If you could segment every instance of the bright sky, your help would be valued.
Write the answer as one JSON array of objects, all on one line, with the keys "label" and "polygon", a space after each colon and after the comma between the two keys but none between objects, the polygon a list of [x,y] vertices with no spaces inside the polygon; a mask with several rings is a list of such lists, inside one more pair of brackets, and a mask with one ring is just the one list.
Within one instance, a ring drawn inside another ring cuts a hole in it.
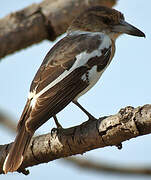
[{"label": "bright sky", "polygon": [[[151,1],[145,1],[132,0],[134,1],[128,0],[125,1],[119,0],[115,8],[123,12],[127,21],[142,30],[146,35],[146,39],[125,35],[121,36],[116,43],[116,52],[113,61],[95,87],[80,99],[79,102],[90,112],[97,117],[116,113],[123,107],[129,105],[137,107],[151,102],[150,91],[151,93],[150,72],[151,62],[149,56],[151,35],[150,34],[151,25],[150,20],[150,13]],[[1,83],[0,96],[0,109],[5,111],[14,118],[18,120],[24,107],[30,84],[37,70],[46,54],[54,43],[47,41],[43,42],[9,56],[5,57],[0,64],[0,79]],[[74,180],[78,179],[97,180],[115,180],[129,180],[133,178],[133,180],[140,180],[145,179],[144,177],[118,176],[114,176],[103,174],[102,175],[80,170],[69,166],[61,161],[57,160],[49,163],[29,168],[30,172],[29,176],[25,176],[17,173],[5,175],[1,175],[2,180],[24,180],[28,179],[37,180],[41,180],[41,178],[52,179],[70,179]],[[143,165],[151,164],[150,148],[151,146],[150,135],[146,135],[123,143],[123,149],[119,151],[116,147],[111,147],[95,150],[87,153],[79,157],[86,158],[90,158],[99,162],[106,162],[118,164]],[[75,105],[71,104],[61,112],[58,116],[61,124],[65,127],[70,127],[81,123],[86,120],[86,117]],[[12,1],[8,0],[1,0],[0,5],[0,18],[13,11],[21,9],[32,3],[30,2],[39,2],[40,0],[21,1],[17,0]],[[4,144],[14,140],[14,135],[12,134],[2,127],[0,127],[0,144]],[[38,133],[48,133],[54,125],[53,121],[50,120],[38,130]]]}]

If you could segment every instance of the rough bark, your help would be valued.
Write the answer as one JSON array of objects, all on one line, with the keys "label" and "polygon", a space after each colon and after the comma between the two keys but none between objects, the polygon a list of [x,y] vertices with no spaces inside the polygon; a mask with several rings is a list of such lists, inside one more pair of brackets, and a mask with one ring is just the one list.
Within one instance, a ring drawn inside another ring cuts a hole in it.
[{"label": "rough bark", "polygon": [[65,32],[67,28],[73,19],[75,17],[82,11],[87,8],[94,5],[105,5],[111,7],[116,3],[116,0],[60,0],[46,0],[41,3],[37,4],[33,4],[19,11],[12,13],[8,15],[2,19],[0,19],[0,58],[1,58],[16,51],[27,47],[31,45],[39,42],[45,39],[51,40],[55,40],[58,36]]},{"label": "rough bark", "polygon": [[[121,148],[121,143],[132,138],[143,135],[151,133],[151,105],[146,105],[141,107],[135,108],[129,106],[120,110],[116,115],[112,115],[107,117],[103,117],[98,120],[88,121],[78,126],[67,129],[55,131],[51,133],[39,136],[32,138],[31,143],[29,147],[22,165],[18,170],[26,174],[29,173],[25,171],[25,168],[36,165],[41,163],[45,163],[59,158],[66,157],[77,154],[82,154],[88,151],[98,148],[102,148],[106,146],[111,146],[115,145]],[[0,173],[3,173],[2,168],[4,160],[12,144],[0,145]]]}]

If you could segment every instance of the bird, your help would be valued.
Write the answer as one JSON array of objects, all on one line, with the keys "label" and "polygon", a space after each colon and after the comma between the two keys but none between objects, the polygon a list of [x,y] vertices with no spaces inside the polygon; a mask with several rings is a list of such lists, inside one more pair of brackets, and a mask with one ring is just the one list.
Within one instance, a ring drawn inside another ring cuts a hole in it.
[{"label": "bird", "polygon": [[58,128],[61,127],[57,119],[56,114],[62,110],[71,102],[78,106],[89,118],[90,120],[95,119],[86,109],[79,104],[78,99],[94,86],[110,63],[115,53],[115,41],[120,35],[125,34],[141,37],[145,37],[145,34],[137,28],[125,21],[124,15],[120,12],[111,8],[100,6],[95,6],[87,9],[81,13],[73,20],[66,33],[66,36],[56,43],[50,50],[45,57],[32,82],[26,104],[24,108],[17,127],[17,135],[14,142],[9,151],[3,165],[3,169],[4,173],[17,171],[17,169],[21,166],[31,139],[37,129],[47,121],[53,117]]}]

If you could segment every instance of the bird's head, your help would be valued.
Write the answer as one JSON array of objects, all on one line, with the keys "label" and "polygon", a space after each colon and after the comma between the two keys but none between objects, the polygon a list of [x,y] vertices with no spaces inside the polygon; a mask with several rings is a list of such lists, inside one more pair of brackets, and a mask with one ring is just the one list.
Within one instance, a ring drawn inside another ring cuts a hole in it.
[{"label": "bird's head", "polygon": [[141,31],[135,27],[125,21],[124,16],[123,14],[118,11],[117,10],[101,6],[97,6],[89,9],[88,9],[82,13],[75,19],[73,21],[68,30],[68,32],[77,31],[82,31],[97,32],[101,32],[105,33],[110,36],[111,39],[115,40],[119,35],[124,33],[135,36],[144,37],[145,37],[145,34]]}]

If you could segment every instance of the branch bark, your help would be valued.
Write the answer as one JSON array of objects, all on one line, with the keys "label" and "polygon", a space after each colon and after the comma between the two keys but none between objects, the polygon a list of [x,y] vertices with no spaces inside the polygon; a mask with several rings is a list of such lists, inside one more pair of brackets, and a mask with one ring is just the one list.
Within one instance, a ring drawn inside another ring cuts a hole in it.
[{"label": "branch bark", "polygon": [[105,5],[111,7],[116,3],[116,0],[59,0],[46,0],[41,3],[37,4],[33,4],[19,11],[12,13],[8,15],[2,19],[0,19],[0,58],[1,58],[16,51],[27,47],[31,45],[39,42],[45,39],[51,40],[55,40],[58,36],[65,32],[67,28],[73,19],[75,17],[82,11],[87,8],[91,6],[98,5]]},{"label": "branch bark", "polygon": [[[135,137],[151,133],[151,105],[144,105],[143,107],[134,108],[129,106],[120,110],[116,115],[112,115],[107,117],[103,117],[98,120],[88,121],[78,126],[72,127],[72,128],[55,131],[51,133],[39,136],[32,138],[31,143],[29,147],[22,165],[21,166],[18,171],[21,172],[26,173],[25,168],[36,165],[42,163],[46,163],[50,161],[64,157],[66,157],[77,154],[82,154],[88,151],[98,148],[102,148],[106,146],[110,146],[122,144],[120,143]],[[10,148],[12,143],[10,144],[0,145],[0,173],[3,173],[2,168],[4,160]]]}]

